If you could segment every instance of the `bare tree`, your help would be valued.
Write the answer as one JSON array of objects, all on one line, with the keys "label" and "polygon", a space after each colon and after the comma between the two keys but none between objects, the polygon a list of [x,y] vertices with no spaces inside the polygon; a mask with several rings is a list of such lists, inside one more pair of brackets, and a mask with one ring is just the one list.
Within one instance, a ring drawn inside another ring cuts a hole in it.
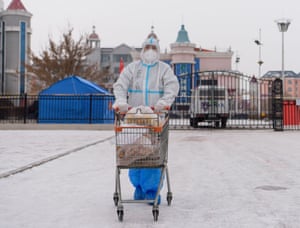
[{"label": "bare tree", "polygon": [[99,66],[95,64],[89,65],[86,64],[86,58],[93,50],[85,43],[85,38],[82,34],[76,42],[73,37],[73,29],[68,29],[68,31],[62,35],[62,40],[56,44],[53,39],[49,38],[49,46],[38,55],[36,55],[32,52],[29,53],[30,64],[26,65],[28,77],[34,78],[35,83],[32,83],[31,88],[32,91],[38,92],[42,89],[47,87],[60,80],[72,75],[78,75],[97,84],[100,84],[106,76],[107,72],[103,70],[101,71]]}]

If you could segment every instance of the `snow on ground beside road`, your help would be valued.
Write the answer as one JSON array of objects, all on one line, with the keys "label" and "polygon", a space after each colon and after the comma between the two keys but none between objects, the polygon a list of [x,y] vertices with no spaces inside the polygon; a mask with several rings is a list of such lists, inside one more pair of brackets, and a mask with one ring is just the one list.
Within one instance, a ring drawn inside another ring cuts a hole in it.
[{"label": "snow on ground beside road", "polygon": [[[274,132],[270,130],[217,130],[201,130],[197,131],[171,131],[169,145],[169,167],[172,191],[174,197],[170,208],[165,200],[166,186],[162,190],[162,202],[157,224],[153,222],[152,207],[144,204],[124,204],[124,223],[118,222],[116,211],[112,198],[115,180],[115,149],[110,140],[88,147],[69,155],[7,178],[0,179],[0,227],[14,228],[21,227],[136,227],[212,227],[233,228],[237,227],[262,228],[299,227],[300,221],[299,213],[300,209],[300,132]],[[104,131],[0,131],[0,171],[4,170],[2,161],[13,161],[9,164],[14,167],[20,164],[16,155],[9,159],[13,151],[20,150],[19,156],[24,153],[31,159],[43,158],[35,154],[39,151],[48,156],[54,149],[61,152],[112,136],[112,132]],[[132,188],[128,181],[127,170],[122,170],[122,190],[125,198],[132,196]],[[26,139],[28,135],[34,136],[33,141]],[[10,143],[16,136],[19,136],[15,143]],[[37,143],[40,150],[35,149]]]},{"label": "snow on ground beside road", "polygon": [[87,144],[96,142],[99,140],[112,135],[112,131],[103,131],[100,135],[99,131],[90,132],[90,131],[37,131],[32,130],[30,131],[25,131],[21,130],[19,131],[0,131],[0,156],[1,160],[0,169],[0,174],[20,167],[39,160],[68,151]]}]

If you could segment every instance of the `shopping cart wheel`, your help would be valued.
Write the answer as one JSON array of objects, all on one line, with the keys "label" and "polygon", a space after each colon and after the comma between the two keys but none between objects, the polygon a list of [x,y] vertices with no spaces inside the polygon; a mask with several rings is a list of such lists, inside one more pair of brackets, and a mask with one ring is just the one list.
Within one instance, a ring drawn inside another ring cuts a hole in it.
[{"label": "shopping cart wheel", "polygon": [[169,207],[171,205],[172,197],[173,199],[172,195],[172,192],[168,192],[167,195],[167,202]]},{"label": "shopping cart wheel", "polygon": [[158,206],[153,206],[153,210],[152,210],[154,221],[157,221],[158,220],[159,210]]},{"label": "shopping cart wheel", "polygon": [[117,211],[118,219],[121,223],[123,220],[124,213],[123,208],[121,205],[120,207],[118,207]]},{"label": "shopping cart wheel", "polygon": [[113,200],[116,207],[118,204],[119,198],[118,193],[115,192],[113,196]]}]

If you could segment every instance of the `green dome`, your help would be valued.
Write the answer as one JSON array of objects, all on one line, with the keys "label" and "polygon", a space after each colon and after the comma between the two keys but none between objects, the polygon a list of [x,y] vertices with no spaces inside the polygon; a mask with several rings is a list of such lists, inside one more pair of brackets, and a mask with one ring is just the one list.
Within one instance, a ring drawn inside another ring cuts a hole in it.
[{"label": "green dome", "polygon": [[176,42],[179,43],[190,43],[190,41],[188,37],[188,34],[184,27],[184,25],[181,25],[181,29],[178,33],[178,34]]}]

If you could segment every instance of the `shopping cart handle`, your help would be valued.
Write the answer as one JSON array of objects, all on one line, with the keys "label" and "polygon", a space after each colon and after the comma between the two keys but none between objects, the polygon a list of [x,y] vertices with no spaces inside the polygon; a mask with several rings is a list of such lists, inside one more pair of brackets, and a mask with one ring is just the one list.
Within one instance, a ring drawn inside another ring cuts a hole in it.
[{"label": "shopping cart handle", "polygon": [[[170,110],[170,106],[165,106],[160,110],[158,111],[169,111]],[[155,111],[155,106],[151,106],[150,108],[154,111]]]},{"label": "shopping cart handle", "polygon": [[126,111],[122,110],[122,112],[119,107],[116,107],[112,109],[116,112],[120,112],[125,113],[133,108],[131,107],[130,105]]}]

